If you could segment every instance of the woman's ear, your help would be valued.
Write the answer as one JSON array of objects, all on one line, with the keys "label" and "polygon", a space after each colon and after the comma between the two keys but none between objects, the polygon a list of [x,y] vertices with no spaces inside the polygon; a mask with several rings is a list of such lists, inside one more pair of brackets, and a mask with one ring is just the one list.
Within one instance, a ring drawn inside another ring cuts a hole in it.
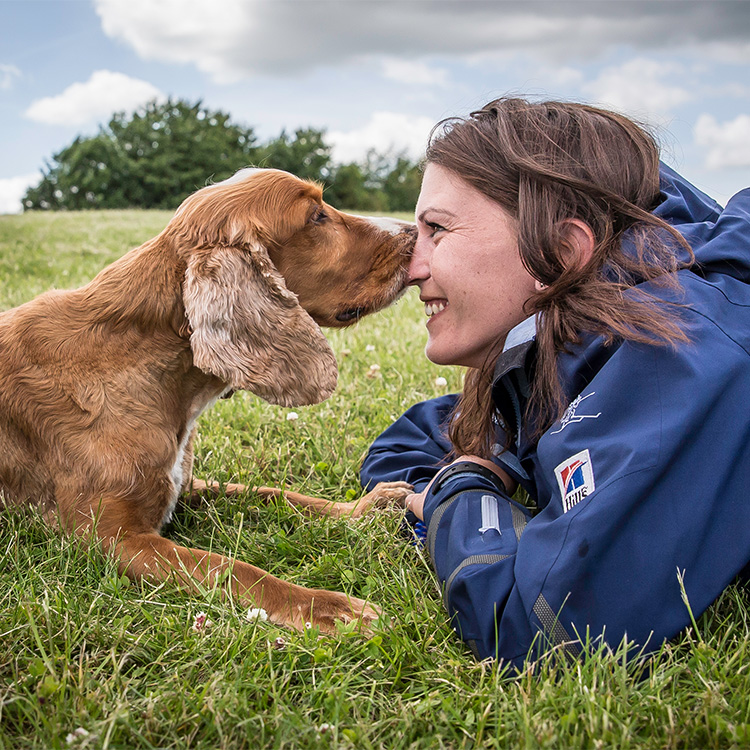
[{"label": "woman's ear", "polygon": [[331,395],[337,383],[337,367],[335,357],[327,340],[318,326],[299,304],[295,295],[287,289],[283,279],[270,260],[262,243],[255,241],[241,247],[223,246],[209,247],[194,251],[188,262],[183,288],[184,305],[192,331],[190,341],[195,366],[221,379],[236,389],[247,389],[271,403],[289,406],[317,403]]},{"label": "woman's ear", "polygon": [[560,221],[560,231],[565,251],[566,270],[573,267],[582,268],[588,264],[592,257],[596,244],[594,233],[590,226],[585,222],[579,219],[572,218]]}]

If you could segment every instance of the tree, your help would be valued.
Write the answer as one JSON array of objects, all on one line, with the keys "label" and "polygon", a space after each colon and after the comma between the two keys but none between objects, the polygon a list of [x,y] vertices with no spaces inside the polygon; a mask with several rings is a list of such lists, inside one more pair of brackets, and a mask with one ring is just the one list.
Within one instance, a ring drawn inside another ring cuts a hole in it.
[{"label": "tree", "polygon": [[326,182],[330,176],[332,171],[331,154],[331,148],[324,140],[324,131],[308,128],[296,130],[292,138],[284,129],[279,136],[258,149],[257,157],[259,166],[284,170],[296,175],[300,178]]},{"label": "tree", "polygon": [[355,163],[337,166],[328,182],[324,195],[326,201],[338,209],[353,209],[369,211],[382,211],[387,210],[387,197],[376,187],[368,186],[366,173],[361,166]]},{"label": "tree", "polygon": [[326,199],[334,205],[340,207],[380,212],[396,211],[405,212],[413,211],[419,195],[422,174],[420,165],[409,160],[405,154],[394,155],[390,153],[383,154],[371,149],[361,164],[354,163],[335,167],[326,192]]},{"label": "tree", "polygon": [[394,166],[384,178],[382,189],[388,200],[388,211],[413,211],[416,205],[421,186],[422,176],[422,169],[420,165],[411,161],[404,156],[399,156]]},{"label": "tree", "polygon": [[102,207],[116,208],[129,206],[129,202],[120,184],[122,177],[127,171],[127,166],[123,161],[115,143],[102,133],[92,138],[76,138],[73,143],[54,156],[52,164],[47,163],[47,171],[39,185],[28,190],[23,201],[24,209],[72,209]]},{"label": "tree", "polygon": [[138,207],[149,208],[174,208],[189,194],[206,183],[208,179],[215,181],[231,176],[235,171],[256,161],[258,151],[253,130],[233,124],[225,113],[204,108],[201,102],[194,104],[169,99],[165,104],[153,102],[132,114],[118,113],[95,137],[80,138],[54,156],[38,186],[29,190],[23,201],[25,209],[46,208],[68,209]]},{"label": "tree", "polygon": [[262,145],[257,144],[253,129],[233,124],[226,113],[206,109],[201,104],[169,99],[165,104],[153,102],[131,114],[118,113],[94,136],[77,138],[48,162],[41,183],[28,190],[23,201],[24,209],[75,209],[132,207],[173,209],[189,194],[209,182],[225,179],[241,168],[251,165],[281,169],[324,184],[326,201],[340,208],[364,211],[411,211],[416,203],[421,177],[419,167],[402,154],[379,153],[371,149],[362,163],[334,164],[324,131],[311,128],[297,129],[292,136],[283,130],[279,136]]}]

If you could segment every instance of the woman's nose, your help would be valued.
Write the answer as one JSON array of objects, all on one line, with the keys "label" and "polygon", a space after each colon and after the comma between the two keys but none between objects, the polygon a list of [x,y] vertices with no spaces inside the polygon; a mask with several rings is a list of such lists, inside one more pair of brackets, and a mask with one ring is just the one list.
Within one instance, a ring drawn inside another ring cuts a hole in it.
[{"label": "woman's nose", "polygon": [[430,257],[425,239],[418,235],[408,268],[408,284],[417,284],[430,277],[430,264],[429,259]]}]

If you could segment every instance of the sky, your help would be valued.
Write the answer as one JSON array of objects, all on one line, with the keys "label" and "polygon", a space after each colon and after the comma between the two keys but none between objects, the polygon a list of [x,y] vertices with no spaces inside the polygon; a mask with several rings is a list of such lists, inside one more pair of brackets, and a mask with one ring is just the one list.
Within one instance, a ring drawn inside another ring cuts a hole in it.
[{"label": "sky", "polygon": [[253,127],[261,142],[304,126],[324,129],[336,162],[361,160],[369,149],[420,158],[432,126],[442,118],[465,115],[496,97],[511,94],[533,98],[581,101],[618,110],[651,127],[662,145],[662,159],[723,204],[735,192],[750,185],[750,0],[186,0],[0,0],[0,213],[18,213],[26,187],[37,183],[53,156],[80,135],[94,135],[118,111],[132,112],[150,99],[181,98],[229,113],[235,123]]}]

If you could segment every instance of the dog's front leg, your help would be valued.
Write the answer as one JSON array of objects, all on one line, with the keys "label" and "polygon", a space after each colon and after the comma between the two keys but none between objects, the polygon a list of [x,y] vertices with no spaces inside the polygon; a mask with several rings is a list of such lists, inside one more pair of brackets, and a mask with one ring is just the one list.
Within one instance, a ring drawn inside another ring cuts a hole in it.
[{"label": "dog's front leg", "polygon": [[303,495],[292,491],[266,487],[256,487],[252,490],[264,498],[273,498],[282,497],[291,504],[316,515],[322,515],[336,517],[358,518],[374,509],[383,509],[391,507],[403,508],[405,499],[413,490],[412,486],[404,482],[384,482],[376,485],[374,489],[359,499],[348,502],[335,502]]},{"label": "dog's front leg", "polygon": [[377,484],[374,489],[357,500],[349,502],[337,502],[314,497],[288,490],[263,486],[249,487],[239,484],[230,484],[222,485],[193,478],[191,488],[187,496],[190,505],[197,504],[205,493],[215,496],[222,492],[228,496],[234,496],[251,491],[265,499],[273,499],[282,498],[294,506],[316,515],[357,518],[374,509],[382,509],[392,507],[403,508],[405,499],[413,490],[412,486],[404,482],[385,482]]},{"label": "dog's front leg", "polygon": [[235,497],[243,495],[253,489],[244,484],[232,483],[221,484],[215,481],[207,482],[199,478],[191,477],[180,498],[180,502],[191,508],[199,508],[206,503],[206,497],[215,498],[221,495],[229,497]]},{"label": "dog's front leg", "polygon": [[322,633],[336,633],[336,621],[349,622],[359,619],[365,631],[381,615],[375,607],[362,600],[337,592],[309,589],[286,582],[255,566],[214,553],[180,546],[157,534],[124,532],[115,537],[102,538],[103,546],[116,555],[120,572],[133,579],[146,578],[159,582],[172,580],[187,592],[203,594],[207,589],[219,587],[224,595],[230,595],[247,606],[264,609],[272,622],[301,630],[309,624],[319,627]]}]

